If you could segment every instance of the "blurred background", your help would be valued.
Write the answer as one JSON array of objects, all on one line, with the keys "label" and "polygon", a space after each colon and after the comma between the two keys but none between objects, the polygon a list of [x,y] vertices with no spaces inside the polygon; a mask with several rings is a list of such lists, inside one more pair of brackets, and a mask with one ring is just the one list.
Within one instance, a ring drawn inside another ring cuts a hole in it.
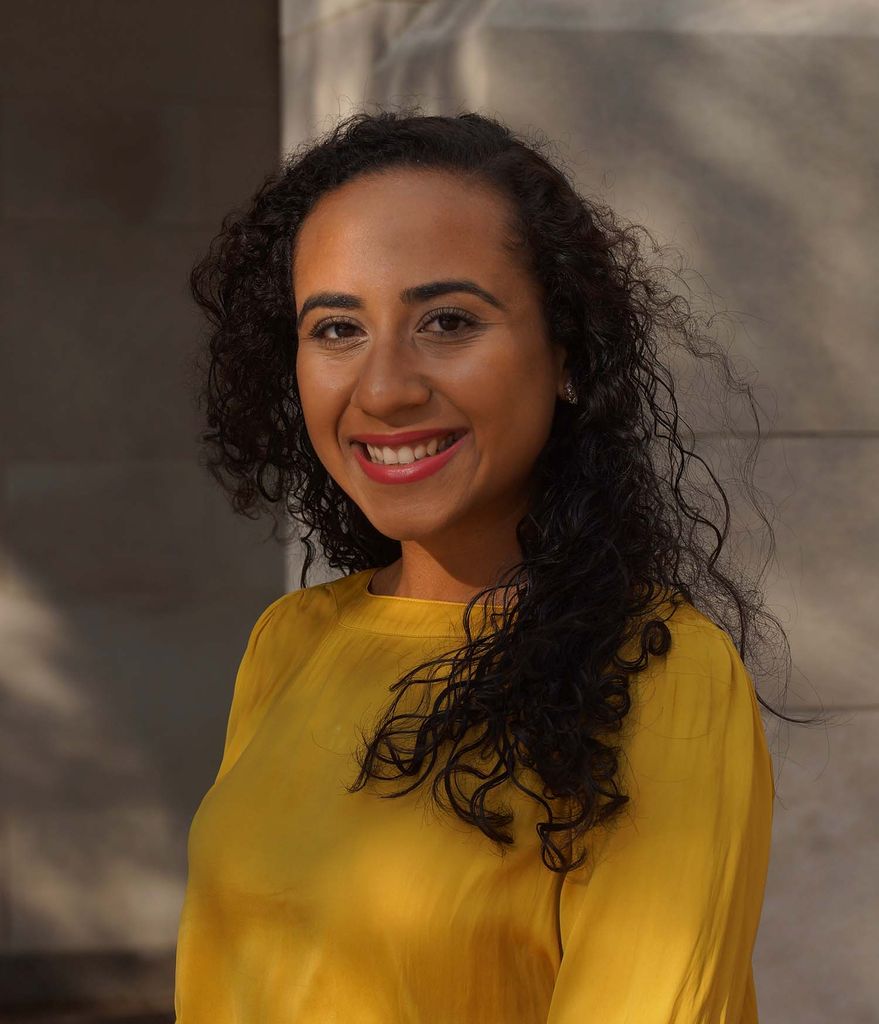
[{"label": "blurred background", "polygon": [[[761,1024],[879,1022],[879,930],[877,910],[879,708],[871,656],[876,627],[879,436],[876,260],[879,93],[879,7],[867,0],[756,2],[533,0],[178,0],[0,3],[0,324],[0,691],[2,698],[0,853],[0,1020],[172,1022],[174,945],[185,880],[188,825],[218,766],[235,672],[253,622],[269,601],[298,586],[299,553],[267,540],[269,523],[238,519],[198,462],[199,417],[190,400],[185,369],[203,330],[188,295],[187,275],[229,210],[244,203],[287,152],[365,103],[419,103],[427,114],[477,109],[554,140],[577,184],[680,250],[739,325],[728,340],[733,356],[759,373],[757,393],[772,418],[756,475],[776,509],[777,567],[767,582],[769,602],[789,634],[795,667],[784,710],[834,712],[830,727],[789,726],[764,713],[776,774],[774,843],[755,964]],[[762,696],[778,708],[785,695],[758,680]]]}]

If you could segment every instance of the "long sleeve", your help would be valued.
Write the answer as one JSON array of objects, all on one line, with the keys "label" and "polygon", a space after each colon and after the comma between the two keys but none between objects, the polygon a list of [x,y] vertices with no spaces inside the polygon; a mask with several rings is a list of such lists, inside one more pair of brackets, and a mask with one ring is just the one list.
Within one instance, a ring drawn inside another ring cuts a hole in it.
[{"label": "long sleeve", "polygon": [[585,837],[590,859],[561,882],[558,909],[562,956],[546,1024],[756,1024],[757,1011],[751,960],[760,918],[770,851],[774,790],[772,767],[751,678],[729,636],[715,626],[686,624],[676,631],[678,646],[639,676],[632,711],[632,733],[621,755],[623,790],[632,797],[616,827]]}]

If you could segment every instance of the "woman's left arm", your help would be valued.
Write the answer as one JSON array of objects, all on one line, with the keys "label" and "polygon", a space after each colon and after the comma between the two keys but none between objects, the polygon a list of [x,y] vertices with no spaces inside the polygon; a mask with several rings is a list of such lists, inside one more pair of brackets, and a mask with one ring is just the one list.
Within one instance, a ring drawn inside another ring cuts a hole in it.
[{"label": "woman's left arm", "polygon": [[756,1024],[757,1015],[751,960],[761,913],[770,851],[774,790],[771,761],[751,678],[728,634],[714,626],[686,625],[672,632],[678,648],[633,679],[633,731],[621,754],[623,791],[631,796],[619,822],[599,836],[587,834],[588,861],[561,882],[559,903],[559,927],[563,953],[546,1024]]}]

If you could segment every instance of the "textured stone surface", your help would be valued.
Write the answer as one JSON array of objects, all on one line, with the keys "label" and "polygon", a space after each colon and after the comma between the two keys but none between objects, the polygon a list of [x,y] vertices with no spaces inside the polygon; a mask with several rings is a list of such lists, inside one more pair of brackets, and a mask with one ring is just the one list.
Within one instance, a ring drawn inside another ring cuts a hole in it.
[{"label": "textured stone surface", "polygon": [[[776,615],[789,638],[793,663],[786,699],[790,708],[825,707],[855,708],[879,703],[874,675],[868,668],[879,588],[875,574],[863,569],[878,562],[879,550],[874,527],[879,511],[874,481],[879,477],[879,447],[874,438],[819,436],[769,437],[761,447],[754,475],[759,500],[774,529],[776,550],[763,581],[767,607]],[[701,451],[722,483],[731,502],[736,530],[724,549],[749,566],[752,575],[769,554],[765,526],[747,500],[741,481],[732,478],[732,456],[740,469],[747,445],[741,441],[725,444],[714,438],[701,440]],[[777,708],[782,696],[772,684],[767,694]],[[695,478],[707,486],[707,475]]]},{"label": "textured stone surface", "polygon": [[0,90],[5,94],[75,99],[85,105],[108,94],[133,100],[148,96],[167,102],[188,99],[237,104],[244,102],[277,104],[277,4],[262,1],[253,3],[218,3],[214,0],[156,0],[148,5],[121,4],[114,0],[80,0],[74,5],[61,0],[41,0],[40,4],[9,5],[3,16],[3,59],[0,63]]},{"label": "textured stone surface", "polygon": [[[0,687],[4,727],[0,756],[0,998],[4,1020],[9,1001],[108,1000],[120,1011],[168,1006],[189,822],[219,763],[235,671],[255,617],[283,589],[284,551],[261,540],[269,524],[236,518],[198,461],[197,433],[203,426],[189,389],[189,359],[203,329],[188,294],[188,270],[208,245],[223,213],[245,201],[278,162],[278,12],[276,4],[156,3],[148,7],[97,0],[72,5],[50,1],[4,10],[0,49],[0,305]],[[123,950],[147,954],[144,971],[123,965]]]},{"label": "textured stone surface", "polygon": [[[3,105],[5,146],[0,157],[2,172],[1,214],[18,220],[109,224],[205,225],[255,188],[261,174],[272,169],[276,161],[276,107],[263,103],[206,103],[195,101],[159,101],[154,97],[132,100],[109,94],[86,104],[75,99],[36,96],[5,98]],[[114,283],[104,278],[105,290]]]},{"label": "textured stone surface", "polygon": [[174,955],[172,951],[130,953],[125,951],[28,953],[5,956],[0,961],[6,999],[3,1019],[10,1024],[174,1024],[173,996]]},{"label": "textured stone surface", "polygon": [[800,1024],[824,1024],[828,1021],[874,1024],[879,997],[875,950],[879,947],[876,907],[879,901],[876,865],[879,855],[876,808],[879,803],[879,707],[872,710],[838,714],[827,727],[783,725],[771,743],[777,788],[773,827],[773,844],[764,909],[754,959],[761,1022],[796,1020]]},{"label": "textured stone surface", "polygon": [[193,458],[196,433],[202,425],[185,383],[186,362],[194,350],[201,328],[185,288],[188,270],[208,241],[205,229],[96,223],[80,229],[79,224],[20,219],[4,226],[0,266],[9,285],[0,298],[3,326],[13,344],[5,345],[0,356],[0,451],[5,458],[64,462],[103,459]]},{"label": "textured stone surface", "polygon": [[[283,152],[288,152],[303,137],[301,126],[310,125],[309,134],[329,129],[360,97],[365,84],[374,75],[374,66],[388,55],[395,41],[405,37],[405,29],[419,18],[424,8],[422,4],[392,1],[387,3],[359,4],[336,17],[326,19],[306,30],[291,33],[284,37],[281,58],[284,94],[281,112]],[[431,54],[424,69],[442,66]]]},{"label": "textured stone surface", "polygon": [[113,600],[109,594],[67,603],[17,591],[0,597],[0,647],[4,652],[0,684],[4,709],[5,737],[0,753],[0,800],[7,816],[7,949],[14,951],[165,948],[173,943],[186,869],[186,842],[191,818],[219,767],[235,674],[256,616],[285,589],[277,576],[274,588],[189,596],[147,595]]},{"label": "textured stone surface", "polygon": [[37,587],[45,594],[92,599],[101,595],[127,596],[156,595],[168,599],[222,592],[227,594],[268,585],[273,574],[266,569],[277,559],[276,577],[281,573],[282,548],[268,538],[269,523],[235,516],[223,493],[198,465],[184,460],[61,462],[8,462],[6,488],[8,538],[21,575],[9,587]]}]

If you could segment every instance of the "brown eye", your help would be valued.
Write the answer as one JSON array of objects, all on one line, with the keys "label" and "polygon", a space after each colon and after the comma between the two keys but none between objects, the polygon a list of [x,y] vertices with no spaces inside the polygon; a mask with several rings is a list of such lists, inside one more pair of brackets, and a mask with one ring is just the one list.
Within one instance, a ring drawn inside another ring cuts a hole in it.
[{"label": "brown eye", "polygon": [[[332,319],[319,322],[308,332],[308,336],[322,341],[330,346],[349,339],[352,335],[345,333],[339,335],[337,331],[341,328],[346,328],[357,329],[357,325],[347,320]],[[336,329],[337,333],[336,337],[326,336],[324,332],[331,328]]]},{"label": "brown eye", "polygon": [[434,311],[424,324],[436,322],[447,325],[449,322],[456,323],[455,327],[443,326],[443,330],[439,331],[429,331],[426,333],[447,333],[451,334],[458,333],[464,328],[460,325],[468,326],[472,326],[477,322],[471,315],[462,310],[453,308]]},{"label": "brown eye", "polygon": [[345,333],[345,329],[353,329],[354,325],[344,321],[327,325],[327,326],[335,329],[338,336],[341,329],[341,337],[348,337],[349,335]]},{"label": "brown eye", "polygon": [[459,328],[456,326],[449,326],[450,321],[456,325],[464,322],[462,317],[451,314],[444,314],[434,318],[433,321],[442,325],[444,329],[453,333]]}]

